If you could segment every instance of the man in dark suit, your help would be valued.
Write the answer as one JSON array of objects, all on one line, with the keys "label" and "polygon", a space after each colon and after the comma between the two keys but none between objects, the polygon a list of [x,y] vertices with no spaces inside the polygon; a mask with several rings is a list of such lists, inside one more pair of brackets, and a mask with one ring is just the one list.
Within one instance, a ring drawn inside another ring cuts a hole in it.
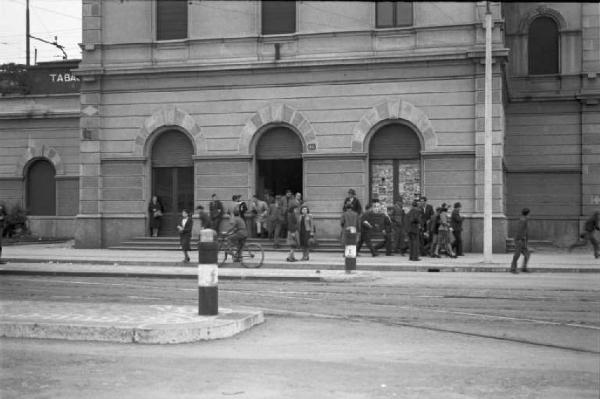
[{"label": "man in dark suit", "polygon": [[209,213],[211,221],[211,228],[218,232],[220,231],[220,227],[224,212],[223,204],[218,198],[216,193],[212,193],[211,200],[209,204]]},{"label": "man in dark suit", "polygon": [[454,204],[454,209],[451,215],[451,225],[455,239],[453,246],[456,256],[464,256],[463,250],[462,237],[463,223],[464,217],[460,215],[461,205],[460,201]]},{"label": "man in dark suit", "polygon": [[421,196],[419,205],[421,213],[421,219],[420,242],[420,250],[421,256],[425,256],[432,242],[432,237],[425,237],[425,232],[430,232],[429,225],[432,217],[434,213],[433,207],[429,204],[427,204],[427,197]]},{"label": "man in dark suit", "polygon": [[510,272],[514,274],[518,274],[517,267],[517,261],[522,253],[524,257],[524,260],[522,268],[522,272],[528,272],[527,265],[530,255],[530,253],[527,247],[528,241],[528,216],[531,211],[527,208],[523,208],[521,217],[518,224],[517,231],[514,241],[515,241],[515,250],[511,265]]},{"label": "man in dark suit", "polygon": [[180,237],[180,243],[184,254],[184,258],[183,263],[189,263],[190,259],[187,252],[191,250],[191,236],[193,224],[193,221],[186,209],[182,209],[182,218],[179,225],[177,227]]},{"label": "man in dark suit", "polygon": [[593,248],[594,252],[594,256],[596,259],[600,258],[600,247],[598,242],[594,236],[595,230],[600,230],[600,211],[595,211],[586,221],[584,225],[584,232],[580,234],[581,240],[573,244],[568,248],[570,253],[574,248],[587,245],[588,241],[592,243]]},{"label": "man in dark suit", "polygon": [[413,201],[411,210],[407,213],[407,228],[410,241],[410,261],[420,261],[419,255],[420,251],[420,241],[419,237],[421,232],[422,225],[421,220],[421,216],[422,210],[421,210],[417,201]]},{"label": "man in dark suit", "polygon": [[374,216],[372,209],[371,204],[367,204],[365,208],[365,212],[361,214],[359,218],[360,224],[360,235],[357,246],[356,251],[358,257],[363,244],[364,242],[374,258],[378,253],[375,251],[371,240],[371,236],[375,227]]}]

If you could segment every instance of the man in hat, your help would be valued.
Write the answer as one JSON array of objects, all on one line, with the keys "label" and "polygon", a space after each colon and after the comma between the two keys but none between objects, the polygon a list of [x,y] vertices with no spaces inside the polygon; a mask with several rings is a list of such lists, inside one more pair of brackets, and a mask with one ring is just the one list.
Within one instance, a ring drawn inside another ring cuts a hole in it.
[{"label": "man in hat", "polygon": [[353,211],[360,215],[362,212],[362,207],[359,200],[356,197],[356,192],[354,189],[350,188],[348,191],[348,197],[345,198],[344,203],[343,203],[345,208],[347,204],[349,204]]},{"label": "man in hat", "polygon": [[527,247],[528,239],[528,216],[531,211],[527,208],[523,208],[521,217],[518,224],[517,231],[514,241],[515,241],[515,250],[511,265],[510,272],[514,274],[518,274],[517,267],[517,261],[522,253],[524,257],[524,260],[522,268],[522,272],[528,272],[527,265],[530,255],[530,253]]}]

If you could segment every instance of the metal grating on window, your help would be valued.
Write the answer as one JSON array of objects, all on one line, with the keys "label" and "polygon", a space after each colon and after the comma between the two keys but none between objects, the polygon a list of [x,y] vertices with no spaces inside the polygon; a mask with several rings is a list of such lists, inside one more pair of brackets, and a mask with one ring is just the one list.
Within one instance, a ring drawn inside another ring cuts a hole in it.
[{"label": "metal grating on window", "polygon": [[407,126],[400,124],[392,124],[383,127],[376,132],[369,145],[369,153],[370,159],[420,159],[420,142],[417,136],[412,129]]},{"label": "metal grating on window", "polygon": [[188,167],[193,166],[193,148],[192,144],[185,134],[174,130],[163,132],[153,144],[152,151],[152,167]]},{"label": "metal grating on window", "polygon": [[302,158],[302,153],[303,147],[301,141],[295,133],[289,129],[284,127],[275,127],[264,133],[260,138],[256,148],[256,158],[260,160],[273,159],[295,159]]}]

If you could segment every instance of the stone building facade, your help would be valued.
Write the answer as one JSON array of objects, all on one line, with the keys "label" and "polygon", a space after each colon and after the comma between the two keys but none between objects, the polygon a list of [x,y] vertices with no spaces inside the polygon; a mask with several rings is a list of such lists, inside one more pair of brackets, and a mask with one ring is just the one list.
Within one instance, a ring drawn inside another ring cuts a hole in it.
[{"label": "stone building facade", "polygon": [[[79,247],[107,247],[135,236],[147,235],[147,204],[154,193],[168,202],[167,222],[183,207],[207,204],[213,192],[226,201],[235,193],[248,199],[253,193],[300,191],[316,217],[319,236],[338,237],[340,209],[348,188],[354,188],[363,204],[375,196],[387,203],[402,198],[407,203],[417,194],[426,195],[432,204],[461,202],[465,218],[465,250],[482,250],[483,206],[484,66],[484,17],[487,3],[417,2],[413,3],[209,1],[117,1],[83,0],[83,59],[76,72],[82,82],[78,117],[73,116],[68,150],[56,149],[57,156],[77,155],[68,176],[78,177],[77,215],[55,223],[71,227]],[[503,251],[521,206],[532,208],[532,237],[564,244],[574,237],[580,220],[600,205],[600,126],[598,73],[600,68],[600,5],[592,3],[490,3],[493,16],[493,207],[494,251]],[[530,45],[542,20],[542,39],[556,27],[558,70],[530,70]],[[13,167],[2,166],[2,182],[23,180]],[[0,120],[0,141],[8,140],[4,123],[8,117]],[[23,192],[15,188],[9,198],[23,201]],[[16,144],[15,153],[31,151],[23,144]]]}]

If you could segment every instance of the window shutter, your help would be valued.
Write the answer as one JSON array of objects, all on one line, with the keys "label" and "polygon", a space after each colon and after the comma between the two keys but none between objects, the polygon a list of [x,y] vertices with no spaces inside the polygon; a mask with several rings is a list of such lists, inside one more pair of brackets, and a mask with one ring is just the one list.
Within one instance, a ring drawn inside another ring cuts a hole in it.
[{"label": "window shutter", "polygon": [[294,33],[296,30],[296,1],[262,1],[262,11],[261,15],[262,23],[262,35],[275,34],[279,34]]},{"label": "window shutter", "polygon": [[396,2],[396,26],[411,26],[413,23],[413,2]]},{"label": "window shutter", "polygon": [[302,158],[303,147],[301,141],[295,133],[289,129],[284,127],[275,127],[264,133],[257,144],[256,149],[256,158],[260,160],[275,159],[295,159]]},{"label": "window shutter", "polygon": [[56,215],[56,193],[55,170],[52,164],[45,160],[37,160],[28,168],[27,181],[27,209],[31,215],[45,215],[52,216]]},{"label": "window shutter", "polygon": [[193,166],[193,148],[192,144],[185,134],[178,131],[173,130],[162,133],[152,146],[152,167],[188,167]]},{"label": "window shutter", "polygon": [[393,2],[376,2],[376,27],[381,28],[386,28],[394,26],[394,6]]},{"label": "window shutter", "polygon": [[162,40],[185,39],[188,35],[188,4],[187,0],[157,0],[157,5],[156,10],[157,14],[157,40]]},{"label": "window shutter", "polygon": [[369,149],[370,159],[420,159],[420,142],[417,136],[412,129],[407,126],[400,124],[391,124],[383,127],[376,132],[370,143]]}]

